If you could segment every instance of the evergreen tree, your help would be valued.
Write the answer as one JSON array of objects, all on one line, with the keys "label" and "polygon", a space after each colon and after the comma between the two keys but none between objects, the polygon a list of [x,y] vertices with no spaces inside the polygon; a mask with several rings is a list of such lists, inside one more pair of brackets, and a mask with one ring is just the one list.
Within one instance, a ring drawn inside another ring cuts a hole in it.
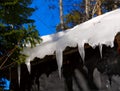
[{"label": "evergreen tree", "polygon": [[32,8],[28,6],[32,3],[32,0],[0,0],[0,70],[1,70],[7,67],[12,66],[17,63],[23,63],[25,60],[27,55],[25,55],[21,54],[21,50],[22,51],[24,46],[28,43],[32,44],[31,45],[31,47],[33,47],[38,43],[40,43],[41,39],[39,37],[38,31],[36,30],[34,24],[33,26],[34,20],[28,18],[35,10],[36,9]]}]

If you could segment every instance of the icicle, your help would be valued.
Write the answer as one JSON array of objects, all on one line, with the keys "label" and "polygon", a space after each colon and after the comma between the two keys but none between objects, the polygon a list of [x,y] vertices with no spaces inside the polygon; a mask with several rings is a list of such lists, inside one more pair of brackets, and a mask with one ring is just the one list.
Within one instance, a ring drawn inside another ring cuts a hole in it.
[{"label": "icicle", "polygon": [[21,71],[20,64],[18,64],[18,83],[20,87],[20,79]]},{"label": "icicle", "polygon": [[[77,69],[75,69],[74,72],[74,74],[77,79],[78,84],[80,84],[81,88],[82,89],[84,89],[81,91],[92,91],[90,90],[89,89],[89,88],[87,84],[87,80],[86,80],[81,72]],[[78,89],[78,91],[79,91],[79,90]]]},{"label": "icicle", "polygon": [[100,55],[102,59],[102,44],[99,44]]},{"label": "icicle", "polygon": [[86,73],[88,73],[88,69],[84,64],[83,69]]},{"label": "icicle", "polygon": [[27,67],[29,74],[31,72],[31,68],[30,61],[26,61],[25,63]]},{"label": "icicle", "polygon": [[85,55],[84,46],[79,46],[78,44],[78,49],[82,59],[84,62]]},{"label": "icicle", "polygon": [[61,77],[61,70],[63,59],[63,54],[61,49],[57,49],[59,50],[56,50],[56,57],[58,68],[60,79]]},{"label": "icicle", "polygon": [[93,74],[93,80],[96,85],[99,89],[102,87],[101,78],[101,73],[99,72],[97,68],[95,68]]}]

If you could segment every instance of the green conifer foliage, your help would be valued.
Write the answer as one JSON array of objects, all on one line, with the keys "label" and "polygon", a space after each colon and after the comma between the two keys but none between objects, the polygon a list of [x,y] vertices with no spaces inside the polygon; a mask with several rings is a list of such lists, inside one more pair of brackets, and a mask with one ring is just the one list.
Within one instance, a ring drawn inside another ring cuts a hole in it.
[{"label": "green conifer foliage", "polygon": [[41,39],[40,38],[37,29],[36,31],[34,24],[33,26],[34,20],[30,19],[29,20],[29,16],[31,16],[33,11],[35,11],[35,9],[30,7],[29,5],[32,3],[32,0],[0,0],[1,1],[0,4],[0,70],[1,70],[10,66],[14,66],[13,64],[19,63],[23,63],[25,60],[27,56],[28,55],[25,55],[21,54],[21,52],[26,45],[27,44],[29,43],[32,46],[30,47],[35,47],[36,45],[36,44],[40,43]]}]

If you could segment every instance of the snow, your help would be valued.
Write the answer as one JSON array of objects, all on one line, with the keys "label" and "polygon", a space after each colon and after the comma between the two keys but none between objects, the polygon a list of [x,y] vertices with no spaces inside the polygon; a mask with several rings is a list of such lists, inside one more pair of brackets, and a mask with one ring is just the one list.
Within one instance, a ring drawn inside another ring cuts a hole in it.
[{"label": "snow", "polygon": [[[45,57],[47,55],[54,55],[56,52],[56,57],[58,65],[59,73],[62,66],[62,53],[65,49],[67,47],[78,47],[79,52],[83,60],[84,60],[85,55],[84,48],[84,44],[87,43],[92,47],[95,48],[97,46],[101,47],[100,48],[100,53],[102,57],[102,45],[105,44],[105,45],[113,47],[114,45],[114,43],[113,43],[115,35],[119,32],[120,32],[120,9],[115,9],[117,10],[112,11],[96,17],[90,20],[76,26],[72,28],[67,30],[68,31],[64,31],[54,34],[41,37],[43,38],[43,42],[40,44],[36,46],[38,47],[32,48],[28,47],[24,48],[24,52],[23,53],[29,56],[26,61],[28,65],[35,57],[41,58],[41,59]],[[29,64],[28,66],[30,67]]]}]

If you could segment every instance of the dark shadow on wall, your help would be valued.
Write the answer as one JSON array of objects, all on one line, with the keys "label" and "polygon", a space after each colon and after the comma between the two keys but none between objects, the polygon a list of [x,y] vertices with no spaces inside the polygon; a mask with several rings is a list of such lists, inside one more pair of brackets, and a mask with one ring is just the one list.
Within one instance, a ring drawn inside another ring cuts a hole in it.
[{"label": "dark shadow on wall", "polygon": [[[88,56],[89,57],[85,59],[85,62],[83,62],[77,50],[76,52],[75,52],[71,54],[64,55],[64,60],[62,69],[63,73],[64,81],[65,79],[64,83],[60,83],[62,84],[66,83],[66,88],[68,89],[63,88],[63,90],[68,91],[76,91],[74,87],[74,83],[76,84],[79,91],[84,91],[84,89],[81,84],[80,79],[79,77],[78,79],[78,75],[77,77],[75,71],[77,69],[79,74],[83,74],[82,75],[85,79],[86,83],[90,89],[96,89],[96,87],[94,83],[93,84],[92,74],[94,73],[91,73],[94,68],[92,63],[95,63],[95,62],[93,62],[93,60],[94,59],[96,61],[98,60],[95,58],[99,58],[97,57],[90,56],[93,55],[97,55],[94,53],[96,52],[92,50],[94,49],[90,49],[86,51],[91,52],[87,54],[86,52],[86,56]],[[31,68],[31,74],[29,74],[28,70],[27,72],[27,68],[25,64],[22,64],[21,67],[21,81],[20,88],[17,89],[17,91],[41,91],[40,87],[41,85],[41,83],[39,79],[40,78],[42,74],[46,74],[47,77],[49,77],[49,75],[53,72],[57,70],[57,66],[56,59],[52,56],[47,56],[49,57],[45,57],[47,61],[40,62],[40,59],[36,58],[35,59],[32,63],[31,61],[32,67],[31,65],[32,70]],[[88,60],[92,65],[87,65]],[[84,66],[86,66],[88,70],[88,71],[84,69]],[[92,59],[91,57],[93,57],[94,58]],[[55,77],[54,80],[56,79]],[[57,89],[55,90],[57,91]],[[50,89],[49,91],[51,91]]]},{"label": "dark shadow on wall", "polygon": [[[100,57],[99,47],[94,48],[96,49],[89,48],[85,49],[85,58],[84,63],[80,56],[79,52],[77,51],[74,52],[69,54],[64,55],[63,59],[64,58],[62,70],[64,81],[65,82],[60,84],[63,84],[65,83],[67,89],[63,88],[63,91],[95,91],[99,90],[93,80],[93,72],[96,67],[101,73],[105,73],[110,77],[114,74],[120,74],[120,66],[119,68],[120,60],[120,56],[118,52],[115,50],[117,50],[116,47],[114,48],[103,46],[103,58]],[[39,80],[42,74],[46,74],[46,75],[49,79],[49,75],[53,74],[51,73],[57,70],[57,66],[56,59],[54,56],[48,56],[43,59],[45,60],[41,60],[37,58],[32,62],[31,63],[31,75],[27,70],[27,68],[25,64],[21,65],[21,80],[20,89],[19,87],[15,87],[14,91],[42,91],[40,87],[42,82]],[[15,78],[13,82],[13,86],[17,86],[15,80],[18,80],[16,79]],[[82,81],[82,76],[85,79],[83,80]],[[56,91],[59,89],[60,88],[56,88]],[[88,87],[88,90],[86,90],[86,87]],[[55,78],[53,80],[57,79],[59,78]],[[77,89],[74,88],[77,87]],[[69,49],[72,50],[74,49]],[[73,85],[76,84],[75,86]],[[82,85],[85,84],[84,86]],[[75,49],[77,49],[76,47]],[[50,89],[49,91],[51,91]],[[46,60],[48,61],[45,61]],[[83,82],[84,81],[86,82]]]},{"label": "dark shadow on wall", "polygon": [[[94,51],[92,48],[90,48],[84,51],[87,53],[85,54],[87,58],[86,57],[83,63],[83,60],[81,58],[79,53],[77,52],[73,54],[71,54],[66,57],[63,57],[66,59],[64,59],[65,61],[63,67],[63,77],[64,75],[66,85],[68,89],[67,91],[74,91],[73,88],[73,79],[76,84],[79,90],[80,91],[85,91],[85,89],[89,89],[90,91],[97,90],[98,90],[98,89],[93,81],[93,71],[96,66],[97,63],[100,57],[98,52],[97,54],[98,49],[97,47]],[[78,74],[81,78],[81,79],[85,79],[84,80],[80,80],[80,78],[79,79]],[[82,86],[83,84],[85,85],[89,85],[87,86]],[[77,68],[77,74],[75,71]],[[81,81],[86,81],[82,83]],[[87,87],[89,88],[84,88]]]}]

